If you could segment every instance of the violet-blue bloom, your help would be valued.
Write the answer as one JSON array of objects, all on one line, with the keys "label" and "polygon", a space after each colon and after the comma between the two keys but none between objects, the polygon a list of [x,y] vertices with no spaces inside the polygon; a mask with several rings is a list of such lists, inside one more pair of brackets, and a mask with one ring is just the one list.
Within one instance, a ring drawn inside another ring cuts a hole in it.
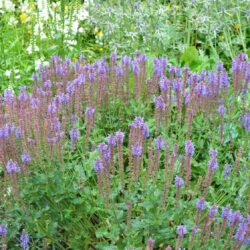
[{"label": "violet-blue bloom", "polygon": [[7,231],[7,225],[5,224],[1,224],[0,227],[0,237],[1,235],[4,239],[6,237]]},{"label": "violet-blue bloom", "polygon": [[181,80],[177,79],[174,80],[173,88],[175,92],[179,93],[182,89],[182,84],[183,84]]},{"label": "violet-blue bloom", "polygon": [[239,225],[236,232],[235,236],[235,240],[240,241],[244,241],[248,230],[248,226],[247,221],[243,220]]},{"label": "violet-blue bloom", "polygon": [[43,85],[44,88],[46,88],[50,89],[52,86],[52,84],[50,80],[47,80]]},{"label": "violet-blue bloom", "polygon": [[177,176],[175,178],[175,184],[177,188],[183,187],[184,185],[184,181],[181,177]]},{"label": "violet-blue bloom", "polygon": [[210,159],[208,164],[208,168],[213,172],[214,172],[214,170],[218,168],[217,155],[218,154],[217,150],[210,149],[212,150],[209,151],[210,157]]},{"label": "violet-blue bloom", "polygon": [[193,229],[193,233],[195,236],[198,232],[198,227],[196,225]]},{"label": "violet-blue bloom", "polygon": [[122,59],[123,66],[124,65],[127,67],[129,67],[131,62],[131,58],[127,56],[124,56]]},{"label": "violet-blue bloom", "polygon": [[17,162],[16,162],[11,159],[7,162],[6,168],[8,173],[10,174],[17,173],[21,171],[20,167],[19,167]]},{"label": "violet-blue bloom", "polygon": [[155,139],[155,143],[156,149],[160,150],[163,149],[164,145],[164,141],[161,135],[159,136]]},{"label": "violet-blue bloom", "polygon": [[183,237],[187,232],[186,226],[184,225],[181,225],[177,226],[177,232],[178,236]]},{"label": "violet-blue bloom", "polygon": [[203,211],[204,209],[205,211],[206,205],[205,200],[203,197],[197,201],[196,206],[197,210]]},{"label": "violet-blue bloom", "polygon": [[246,113],[243,117],[243,125],[246,131],[249,132],[250,132],[250,112]]},{"label": "violet-blue bloom", "polygon": [[97,173],[101,173],[103,171],[104,167],[102,162],[101,159],[98,159],[94,161],[94,169]]},{"label": "violet-blue bloom", "polygon": [[31,158],[29,154],[30,153],[24,152],[21,154],[21,159],[22,163],[27,164],[29,164],[31,160]]},{"label": "violet-blue bloom", "polygon": [[159,97],[155,97],[154,100],[155,105],[157,109],[161,110],[165,110],[166,109],[166,105],[162,97],[163,96],[157,96]]},{"label": "violet-blue bloom", "polygon": [[38,98],[31,97],[30,100],[31,105],[32,109],[37,109],[39,107],[40,101]]},{"label": "violet-blue bloom", "polygon": [[194,145],[191,140],[187,140],[185,143],[185,151],[187,156],[193,156],[194,152]]},{"label": "violet-blue bloom", "polygon": [[229,227],[235,226],[236,224],[242,220],[242,216],[240,212],[241,211],[237,211],[230,213],[227,218],[228,219],[228,223]]},{"label": "violet-blue bloom", "polygon": [[55,113],[56,113],[57,109],[56,105],[53,103],[49,105],[48,106],[48,113],[51,115]]},{"label": "violet-blue bloom", "polygon": [[80,131],[76,128],[72,128],[70,131],[70,134],[71,144],[74,146],[80,135]]},{"label": "violet-blue bloom", "polygon": [[99,151],[106,161],[109,161],[110,159],[110,153],[108,145],[104,143],[100,143],[98,146],[98,149]]},{"label": "violet-blue bloom", "polygon": [[16,131],[16,138],[19,139],[21,137],[22,133],[22,132],[21,128],[17,128]]},{"label": "violet-blue bloom", "polygon": [[143,148],[138,144],[134,146],[132,146],[132,154],[137,157],[140,157],[142,154]]},{"label": "violet-blue bloom", "polygon": [[110,134],[107,139],[108,139],[108,144],[114,146],[115,146],[117,141],[116,140],[116,136],[115,136],[111,134]]},{"label": "violet-blue bloom", "polygon": [[9,89],[5,89],[7,90],[4,90],[4,101],[8,103],[12,103],[14,100],[15,96],[13,90]]},{"label": "violet-blue bloom", "polygon": [[121,66],[117,66],[116,69],[116,75],[119,79],[120,78],[123,76],[123,71]]},{"label": "violet-blue bloom", "polygon": [[119,131],[116,132],[116,136],[117,142],[123,143],[124,139],[124,133],[123,132],[119,130]]},{"label": "violet-blue bloom", "polygon": [[139,68],[136,62],[134,61],[132,61],[133,74],[134,73],[136,75],[138,75],[139,71]]},{"label": "violet-blue bloom", "polygon": [[85,113],[86,117],[88,118],[92,118],[95,112],[95,109],[92,107],[87,107]]},{"label": "violet-blue bloom", "polygon": [[24,249],[28,249],[29,247],[29,234],[23,230],[23,231],[20,238],[20,244],[23,250]]},{"label": "violet-blue bloom", "polygon": [[169,79],[165,76],[163,75],[160,79],[160,87],[161,91],[168,91],[170,84],[170,83]]},{"label": "violet-blue bloom", "polygon": [[227,163],[225,164],[224,175],[224,179],[228,179],[231,172],[231,165]]},{"label": "violet-blue bloom", "polygon": [[225,116],[224,115],[226,112],[226,107],[225,109],[224,105],[220,105],[218,108],[218,112],[221,116]]},{"label": "violet-blue bloom", "polygon": [[208,215],[210,216],[208,217],[215,217],[213,216],[217,213],[218,209],[218,206],[214,205],[210,208]]}]

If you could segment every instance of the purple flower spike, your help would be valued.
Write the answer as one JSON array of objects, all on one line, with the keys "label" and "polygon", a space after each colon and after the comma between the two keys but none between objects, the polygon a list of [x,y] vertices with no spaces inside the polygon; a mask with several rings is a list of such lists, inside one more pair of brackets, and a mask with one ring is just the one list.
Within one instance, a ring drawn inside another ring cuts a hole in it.
[{"label": "purple flower spike", "polygon": [[94,169],[97,173],[101,173],[103,171],[104,167],[102,161],[99,159],[98,159],[94,161]]},{"label": "purple flower spike", "polygon": [[246,113],[243,117],[243,125],[246,131],[249,132],[250,132],[250,112]]},{"label": "purple flower spike", "polygon": [[181,80],[177,79],[175,79],[174,82],[173,88],[175,92],[179,93],[180,92],[182,88],[182,84],[183,84]]},{"label": "purple flower spike", "polygon": [[210,207],[212,208],[210,209],[208,215],[209,213],[209,217],[212,217],[210,218],[214,217],[214,216],[217,212],[218,211],[218,207],[214,205],[215,206]]},{"label": "purple flower spike", "polygon": [[217,65],[217,69],[218,71],[222,71],[224,68],[223,64],[222,63],[218,63]]},{"label": "purple flower spike", "polygon": [[147,138],[149,137],[149,129],[147,124],[144,124],[144,137]]},{"label": "purple flower spike", "polygon": [[95,109],[91,107],[87,107],[86,112],[85,110],[85,115],[89,118],[93,117],[94,113],[95,113]]},{"label": "purple flower spike", "polygon": [[219,112],[220,116],[224,116],[224,115],[226,112],[226,107],[225,109],[224,105],[220,105],[218,108],[218,114]]},{"label": "purple flower spike", "polygon": [[80,135],[80,131],[78,129],[74,128],[73,127],[70,131],[70,134],[71,144],[74,146]]},{"label": "purple flower spike", "polygon": [[155,139],[155,143],[156,149],[160,150],[163,149],[164,145],[164,141],[161,135],[159,136]]},{"label": "purple flower spike", "polygon": [[116,69],[116,74],[118,78],[121,78],[123,75],[123,71],[121,66],[117,66]]},{"label": "purple flower spike", "polygon": [[15,134],[16,138],[19,139],[21,137],[22,133],[22,132],[21,128],[17,128]]},{"label": "purple flower spike", "polygon": [[125,55],[122,59],[123,66],[124,64],[127,68],[128,66],[129,68],[131,61],[130,57],[126,56]]},{"label": "purple flower spike", "polygon": [[110,152],[107,144],[103,143],[101,143],[98,145],[98,149],[99,151],[106,161],[109,161],[110,159]]},{"label": "purple flower spike", "polygon": [[116,132],[116,136],[117,142],[123,143],[124,139],[124,133],[123,132],[119,130],[119,131]]},{"label": "purple flower spike", "polygon": [[163,98],[160,96],[156,97],[155,96],[154,101],[155,105],[157,109],[164,110],[166,109],[166,104],[164,102]]},{"label": "purple flower spike", "polygon": [[101,154],[105,154],[106,152],[107,150],[108,152],[108,145],[104,143],[100,143],[98,146],[98,149]]},{"label": "purple flower spike", "polygon": [[231,172],[231,165],[227,163],[225,164],[224,175],[224,179],[228,179]]},{"label": "purple flower spike", "polygon": [[184,225],[181,225],[177,226],[177,232],[178,236],[183,237],[187,232],[186,226]]},{"label": "purple flower spike", "polygon": [[194,152],[194,145],[191,140],[187,140],[185,143],[185,147],[186,155],[189,156],[193,156]]},{"label": "purple flower spike", "polygon": [[205,211],[206,206],[205,199],[202,197],[201,199],[197,201],[196,206],[197,210],[203,211],[204,209]]},{"label": "purple flower spike", "polygon": [[244,241],[248,230],[248,224],[246,220],[245,220],[241,222],[238,227],[235,235],[235,240],[240,241]]},{"label": "purple flower spike", "polygon": [[29,153],[24,152],[23,154],[22,152],[21,159],[22,163],[27,164],[29,164],[31,160],[31,158],[29,154]]},{"label": "purple flower spike", "polygon": [[56,105],[53,103],[49,105],[48,106],[48,113],[51,115],[55,113],[56,113],[57,109]]},{"label": "purple flower spike", "polygon": [[109,135],[107,139],[108,139],[108,144],[111,145],[115,146],[117,141],[116,136],[115,136],[111,134],[112,135]]},{"label": "purple flower spike", "polygon": [[218,168],[217,155],[218,154],[217,150],[215,150],[211,149],[209,153],[210,155],[210,159],[208,164],[208,168],[213,172],[214,172],[214,170]]},{"label": "purple flower spike", "polygon": [[229,227],[233,227],[234,226],[239,222],[242,220],[242,216],[240,212],[241,211],[235,211],[237,212],[233,212],[229,217],[228,215],[228,221]]},{"label": "purple flower spike", "polygon": [[23,250],[24,249],[28,249],[29,247],[29,234],[23,230],[23,231],[20,238],[20,244]]},{"label": "purple flower spike", "polygon": [[160,89],[163,91],[168,91],[170,84],[170,82],[168,78],[163,75],[160,80]]},{"label": "purple flower spike", "polygon": [[139,67],[135,61],[132,61],[133,74],[134,73],[136,75],[138,75],[139,71]]},{"label": "purple flower spike", "polygon": [[195,236],[198,232],[198,227],[196,225],[193,229],[193,233]]},{"label": "purple flower spike", "polygon": [[15,96],[12,90],[10,89],[6,89],[4,92],[4,98],[5,102],[10,103],[12,103],[14,100],[14,96]]},{"label": "purple flower spike", "polygon": [[142,154],[143,148],[138,144],[134,146],[132,146],[132,154],[137,157],[140,157]]},{"label": "purple flower spike", "polygon": [[179,188],[184,186],[184,180],[181,178],[177,176],[175,178],[175,182],[176,188]]},{"label": "purple flower spike", "polygon": [[250,244],[250,236],[244,241],[244,245],[247,246]]},{"label": "purple flower spike", "polygon": [[32,96],[30,100],[32,109],[37,109],[39,106],[40,102],[38,98],[34,98]]},{"label": "purple flower spike", "polygon": [[52,84],[50,80],[47,80],[43,85],[44,88],[46,88],[50,89],[52,86]]},{"label": "purple flower spike", "polygon": [[147,60],[147,56],[144,54],[140,56],[139,61],[143,63],[145,63]]},{"label": "purple flower spike", "polygon": [[222,210],[222,215],[221,215],[223,219],[227,219],[231,217],[232,213],[232,211],[230,207],[228,205],[227,207],[223,207]]},{"label": "purple flower spike", "polygon": [[11,160],[8,161],[6,168],[8,173],[10,174],[17,173],[21,171],[20,167],[19,167],[17,162],[16,162],[11,159]]},{"label": "purple flower spike", "polygon": [[111,61],[114,62],[116,61],[117,57],[117,53],[116,52],[112,52],[110,56]]},{"label": "purple flower spike", "polygon": [[6,237],[7,231],[7,225],[5,224],[1,224],[0,227],[0,237],[1,235],[4,239]]}]

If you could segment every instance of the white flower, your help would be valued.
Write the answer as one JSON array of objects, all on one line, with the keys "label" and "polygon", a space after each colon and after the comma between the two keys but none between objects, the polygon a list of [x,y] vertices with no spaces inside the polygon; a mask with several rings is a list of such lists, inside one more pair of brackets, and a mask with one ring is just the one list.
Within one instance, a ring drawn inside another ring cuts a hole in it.
[{"label": "white flower", "polygon": [[47,37],[45,33],[43,32],[41,32],[40,37],[42,40],[46,39]]},{"label": "white flower", "polygon": [[32,45],[29,45],[26,50],[28,53],[28,54],[32,54]]},{"label": "white flower", "polygon": [[23,4],[22,2],[20,6],[21,12],[27,12],[29,5],[28,1],[27,0],[23,2]]},{"label": "white flower", "polygon": [[77,20],[73,22],[72,25],[71,30],[72,28],[72,32],[76,34],[78,30],[78,26],[79,24]]},{"label": "white flower", "polygon": [[0,9],[2,9],[8,11],[14,11],[15,9],[15,4],[11,2],[13,1],[8,0],[0,0]]},{"label": "white flower", "polygon": [[39,36],[37,35],[41,35],[38,33],[43,32],[43,23],[41,22],[39,22],[35,24],[34,27],[34,35]]},{"label": "white flower", "polygon": [[48,4],[47,0],[38,0],[37,2],[37,6],[40,12],[39,14],[42,19],[46,21],[49,19],[49,11]]},{"label": "white flower", "polygon": [[[18,22],[14,16],[10,17],[9,22],[8,20],[8,25],[16,25]],[[0,1],[1,1],[2,0],[0,0]]]},{"label": "white flower", "polygon": [[28,54],[32,54],[35,50],[36,52],[39,51],[39,47],[35,44],[34,45],[30,44],[27,48],[26,51],[27,49]]},{"label": "white flower", "polygon": [[44,61],[44,60],[45,59],[43,55],[40,59],[35,60],[35,69],[38,70],[40,65],[47,66],[49,66],[49,62],[48,61]]},{"label": "white flower", "polygon": [[36,45],[34,45],[34,51],[38,52],[39,51],[39,47]]},{"label": "white flower", "polygon": [[42,63],[41,59],[37,59],[36,61],[35,59],[35,69],[38,70],[39,68],[39,67]]},{"label": "white flower", "polygon": [[47,0],[37,0],[37,6],[40,11],[44,11],[42,10],[47,9],[48,5]]},{"label": "white flower", "polygon": [[7,189],[7,195],[10,195],[12,191],[12,189],[13,188],[9,187]]},{"label": "white flower", "polygon": [[80,27],[78,31],[80,33],[84,33],[84,28],[82,27]]},{"label": "white flower", "polygon": [[77,19],[82,20],[80,21],[85,20],[86,20],[89,15],[89,13],[86,9],[82,8],[81,8],[77,15]]},{"label": "white flower", "polygon": [[49,62],[47,61],[43,61],[43,63],[42,64],[47,67],[48,65],[49,67]]},{"label": "white flower", "polygon": [[8,79],[11,75],[11,70],[6,70],[5,74],[7,78],[8,76]]}]

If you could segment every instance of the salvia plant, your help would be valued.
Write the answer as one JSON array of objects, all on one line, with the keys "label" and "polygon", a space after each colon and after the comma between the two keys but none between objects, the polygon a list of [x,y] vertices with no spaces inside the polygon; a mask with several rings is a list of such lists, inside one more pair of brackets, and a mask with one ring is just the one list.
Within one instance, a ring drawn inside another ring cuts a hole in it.
[{"label": "salvia plant", "polygon": [[59,249],[214,249],[235,249],[248,248],[250,239],[249,150],[249,104],[250,64],[245,54],[241,54],[232,61],[232,69],[229,73],[220,62],[215,71],[203,71],[199,74],[192,72],[188,67],[182,68],[171,65],[166,57],[154,58],[151,63],[139,50],[133,58],[112,53],[109,59],[103,58],[90,64],[82,55],[75,63],[68,58],[64,61],[58,56],[53,56],[48,66],[40,66],[38,71],[33,74],[33,88],[21,87],[18,94],[7,88],[0,97],[0,148],[1,178],[1,218],[0,233],[2,249],[28,248]]}]

